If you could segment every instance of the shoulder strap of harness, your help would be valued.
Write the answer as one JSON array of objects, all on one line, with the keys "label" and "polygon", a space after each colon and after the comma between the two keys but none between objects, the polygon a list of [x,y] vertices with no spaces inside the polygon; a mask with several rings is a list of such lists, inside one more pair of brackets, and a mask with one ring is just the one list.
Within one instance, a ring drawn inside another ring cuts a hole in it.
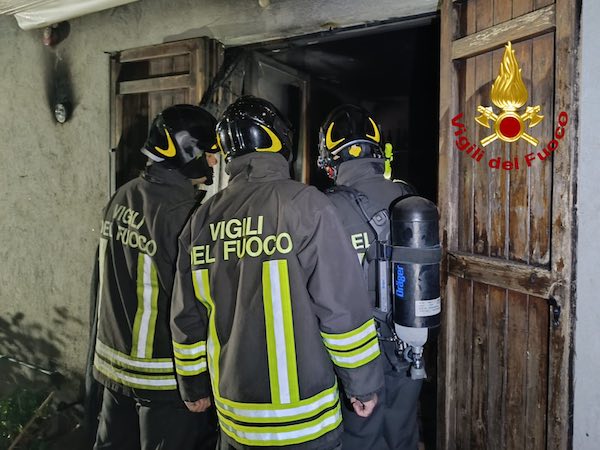
[{"label": "shoulder strap of harness", "polygon": [[357,205],[365,221],[371,228],[376,236],[378,242],[386,242],[389,237],[389,214],[386,209],[376,210],[372,207],[367,196],[363,193],[357,190],[347,186],[335,186],[329,190],[329,192],[343,195],[349,201]]}]

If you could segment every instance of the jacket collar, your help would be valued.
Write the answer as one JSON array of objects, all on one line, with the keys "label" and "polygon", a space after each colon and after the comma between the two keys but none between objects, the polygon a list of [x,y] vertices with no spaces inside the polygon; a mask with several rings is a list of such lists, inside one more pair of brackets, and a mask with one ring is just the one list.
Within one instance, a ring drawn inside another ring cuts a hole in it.
[{"label": "jacket collar", "polygon": [[382,158],[362,158],[348,161],[346,161],[340,164],[336,180],[336,184],[339,185],[352,186],[358,182],[370,179],[380,179],[383,177],[385,166],[385,160]]},{"label": "jacket collar", "polygon": [[165,167],[159,163],[155,163],[147,167],[142,175],[145,180],[151,183],[162,184],[178,187],[185,190],[189,190],[190,194],[195,192],[194,187],[189,179],[187,178],[176,169],[170,169]]},{"label": "jacket collar", "polygon": [[270,181],[290,178],[290,169],[287,160],[280,155],[253,152],[239,157],[232,160],[227,164],[226,171],[230,176],[230,183],[243,179],[250,181]]}]

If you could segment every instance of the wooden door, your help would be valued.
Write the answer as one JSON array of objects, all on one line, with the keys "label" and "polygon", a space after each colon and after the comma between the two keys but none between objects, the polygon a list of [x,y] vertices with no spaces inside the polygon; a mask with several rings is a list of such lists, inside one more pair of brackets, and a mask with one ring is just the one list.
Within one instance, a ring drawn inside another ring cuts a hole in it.
[{"label": "wooden door", "polygon": [[[439,343],[438,447],[445,449],[521,449],[568,448],[571,440],[571,379],[573,290],[572,285],[574,222],[573,205],[577,123],[575,73],[578,44],[579,2],[568,0],[442,0],[441,9],[439,201],[441,216],[441,236],[446,255],[443,266],[443,322]],[[525,131],[540,141],[536,147],[523,138],[511,143],[497,139],[485,147],[479,142],[494,131],[474,121],[481,113],[478,106],[491,107],[499,114],[490,97],[490,90],[501,69],[507,41],[511,41],[528,95],[527,106],[539,105],[543,120]],[[566,116],[568,120],[558,146],[542,161],[537,155],[552,141]],[[484,151],[479,160],[459,148],[461,135]],[[490,167],[490,159],[514,162],[511,170]],[[533,152],[535,159],[525,163]]]},{"label": "wooden door", "polygon": [[[153,119],[160,111],[169,106],[180,103],[199,104],[202,96],[223,60],[223,47],[219,42],[206,38],[198,38],[115,52],[111,57],[111,146],[110,193],[129,180],[137,176],[144,166],[146,159],[139,151],[146,138],[149,127]],[[215,171],[215,182],[209,190],[209,194],[219,189],[222,182],[221,170]],[[224,97],[222,89],[214,91],[214,98],[206,102],[212,107]]]}]

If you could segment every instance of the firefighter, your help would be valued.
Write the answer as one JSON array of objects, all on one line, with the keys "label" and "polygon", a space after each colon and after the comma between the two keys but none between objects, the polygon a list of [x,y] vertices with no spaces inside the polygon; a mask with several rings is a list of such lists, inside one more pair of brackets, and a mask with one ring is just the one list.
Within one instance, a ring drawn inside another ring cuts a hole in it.
[{"label": "firefighter", "polygon": [[180,235],[179,252],[171,310],[171,325],[176,366],[181,395],[191,409],[208,404],[212,388],[220,425],[220,449],[239,449],[292,446],[298,449],[340,449],[341,415],[336,371],[356,414],[368,417],[377,403],[377,393],[384,385],[374,322],[368,304],[368,293],[359,267],[348,262],[355,257],[332,206],[318,190],[290,179],[289,163],[292,157],[292,127],[271,103],[255,97],[244,96],[228,107],[217,126],[217,140],[228,164],[229,185],[195,212]]},{"label": "firefighter", "polygon": [[343,409],[344,423],[343,450],[368,449],[413,450],[417,448],[418,442],[417,407],[422,380],[412,380],[409,371],[410,365],[402,356],[402,345],[395,334],[388,308],[381,309],[377,290],[380,285],[377,270],[377,261],[367,262],[367,251],[376,240],[387,240],[389,235],[389,222],[388,209],[393,200],[416,192],[409,184],[400,181],[392,182],[384,178],[384,163],[380,130],[372,116],[363,108],[352,105],[342,105],[331,111],[321,127],[318,164],[334,181],[335,187],[327,191],[328,197],[335,206],[339,217],[344,225],[346,238],[353,246],[367,274],[371,305],[375,316],[383,355],[385,378],[385,388],[378,407],[370,417],[364,418],[351,414],[348,408]]},{"label": "firefighter", "polygon": [[106,206],[102,223],[99,251],[99,292],[93,373],[96,380],[104,386],[104,390],[96,440],[94,449],[174,449],[194,449],[203,443],[208,449],[211,441],[213,450],[216,443],[216,417],[210,412],[195,414],[188,411],[178,394],[169,325],[170,301],[173,284],[178,235],[191,212],[198,204],[197,184],[211,184],[217,149],[215,131],[216,119],[206,111],[193,105],[175,105],[164,110],[154,119],[142,151],[149,159],[143,174],[120,188]]}]

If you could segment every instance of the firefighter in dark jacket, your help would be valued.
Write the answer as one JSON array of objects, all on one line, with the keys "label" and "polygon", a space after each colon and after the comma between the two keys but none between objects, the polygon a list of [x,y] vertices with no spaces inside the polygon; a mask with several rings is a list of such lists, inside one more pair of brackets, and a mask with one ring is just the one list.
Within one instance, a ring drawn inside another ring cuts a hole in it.
[{"label": "firefighter in dark jacket", "polygon": [[372,412],[383,384],[383,376],[375,327],[368,304],[368,292],[359,267],[348,262],[356,257],[331,204],[318,190],[290,179],[289,164],[292,154],[291,126],[268,101],[246,95],[229,106],[217,126],[217,139],[228,163],[229,185],[195,212],[181,234],[171,313],[171,324],[178,379],[182,397],[191,407],[213,394],[220,425],[220,449],[239,449],[285,447],[326,450],[340,448],[341,414],[336,372],[356,413],[365,416]]},{"label": "firefighter in dark jacket", "polygon": [[216,162],[216,157],[208,152],[216,152],[215,118],[205,110],[191,105],[175,105],[164,110],[154,119],[142,151],[149,159],[144,174],[119,188],[106,206],[102,223],[99,251],[99,275],[97,324],[93,376],[105,387],[94,449],[174,449],[195,449],[198,442],[216,441],[216,421],[209,413],[195,414],[188,411],[178,394],[169,325],[170,303],[177,251],[177,237],[191,212],[199,204],[195,184],[212,182],[212,167]]},{"label": "firefighter in dark jacket", "polygon": [[343,409],[344,423],[343,450],[363,450],[368,449],[387,450],[413,450],[417,448],[418,442],[417,409],[422,380],[412,380],[409,371],[410,366],[402,356],[402,345],[395,335],[390,316],[377,309],[377,289],[379,282],[376,271],[377,260],[369,264],[365,255],[371,243],[375,242],[382,231],[389,236],[389,221],[387,212],[393,200],[415,192],[412,186],[400,181],[394,182],[384,179],[384,163],[379,126],[365,109],[353,105],[343,105],[331,111],[321,128],[318,165],[335,181],[335,187],[327,192],[346,230],[345,236],[352,244],[367,274],[371,304],[374,310],[383,357],[385,374],[385,389],[380,399],[379,405],[370,417],[362,418],[350,413],[349,409]]}]

